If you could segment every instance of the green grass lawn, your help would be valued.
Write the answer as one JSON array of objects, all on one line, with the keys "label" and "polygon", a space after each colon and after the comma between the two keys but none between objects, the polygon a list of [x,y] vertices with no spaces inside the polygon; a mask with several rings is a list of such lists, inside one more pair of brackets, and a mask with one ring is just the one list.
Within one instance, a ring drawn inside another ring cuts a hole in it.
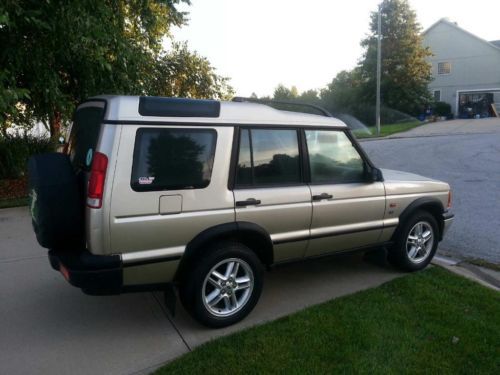
[{"label": "green grass lawn", "polygon": [[[381,125],[381,132],[380,136],[382,137],[409,130],[414,128],[423,124],[422,122],[418,121],[410,121],[412,122],[399,123],[393,124]],[[374,133],[369,135],[361,130],[354,130],[353,132],[357,138],[371,138],[376,137],[376,130],[374,126],[369,129]]]},{"label": "green grass lawn", "polygon": [[500,373],[500,294],[437,267],[396,279],[379,287],[312,307],[290,316],[207,343],[160,369],[156,374],[247,374],[273,373],[310,374],[341,373],[394,374],[408,373],[483,374]]},{"label": "green grass lawn", "polygon": [[24,197],[22,198],[2,199],[0,199],[0,209],[20,206],[24,206],[28,205],[28,197]]}]

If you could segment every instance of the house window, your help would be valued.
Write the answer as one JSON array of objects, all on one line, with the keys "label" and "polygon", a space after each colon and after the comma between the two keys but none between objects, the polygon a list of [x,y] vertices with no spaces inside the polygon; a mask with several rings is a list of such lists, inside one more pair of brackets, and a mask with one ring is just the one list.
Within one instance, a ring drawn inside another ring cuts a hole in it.
[{"label": "house window", "polygon": [[438,102],[441,101],[441,90],[434,90],[433,94],[434,98],[434,101]]},{"label": "house window", "polygon": [[438,74],[441,75],[450,74],[451,72],[451,63],[449,62],[442,62],[438,63]]}]

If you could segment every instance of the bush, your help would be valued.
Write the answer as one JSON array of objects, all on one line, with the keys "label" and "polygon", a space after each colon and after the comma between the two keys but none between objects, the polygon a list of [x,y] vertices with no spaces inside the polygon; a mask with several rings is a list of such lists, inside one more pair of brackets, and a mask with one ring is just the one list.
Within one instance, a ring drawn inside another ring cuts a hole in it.
[{"label": "bush", "polygon": [[440,102],[442,101],[434,103],[433,107],[433,111],[434,115],[438,116],[442,116],[449,117],[451,114],[451,105],[445,102]]},{"label": "bush", "polygon": [[30,136],[13,136],[9,135],[0,137],[0,179],[13,179],[21,177],[26,174],[27,162],[30,156],[38,153],[51,152],[55,149],[53,142],[49,139],[38,138]]}]

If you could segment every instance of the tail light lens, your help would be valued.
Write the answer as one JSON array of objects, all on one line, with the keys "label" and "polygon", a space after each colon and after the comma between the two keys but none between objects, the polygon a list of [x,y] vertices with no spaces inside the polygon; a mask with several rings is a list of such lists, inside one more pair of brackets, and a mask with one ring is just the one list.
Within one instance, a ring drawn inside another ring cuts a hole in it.
[{"label": "tail light lens", "polygon": [[104,189],[106,172],[108,163],[108,159],[106,155],[98,152],[95,152],[93,156],[88,187],[87,202],[87,206],[91,208],[102,208],[102,202]]},{"label": "tail light lens", "polygon": [[448,199],[447,208],[450,209],[452,205],[452,194],[451,189],[448,194]]}]

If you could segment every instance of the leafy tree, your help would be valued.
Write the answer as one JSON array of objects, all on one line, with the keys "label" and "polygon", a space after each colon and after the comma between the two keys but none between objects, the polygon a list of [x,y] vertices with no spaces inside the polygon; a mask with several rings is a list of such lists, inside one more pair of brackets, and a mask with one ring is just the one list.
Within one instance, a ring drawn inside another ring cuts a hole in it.
[{"label": "leafy tree", "polygon": [[320,102],[319,92],[317,90],[311,89],[301,93],[298,97],[298,100],[303,102],[312,104],[316,104]]},{"label": "leafy tree", "polygon": [[345,70],[338,73],[331,83],[327,85],[327,87],[321,91],[321,99],[325,107],[334,113],[351,113],[356,112],[356,108],[359,106],[360,96],[360,90],[361,78],[359,69],[354,69],[350,71]]},{"label": "leafy tree", "polygon": [[186,43],[173,43],[172,50],[158,58],[155,68],[156,70],[151,82],[152,86],[150,91],[156,95],[167,96],[190,97],[194,98],[206,97],[227,100],[234,96],[234,91],[228,83],[228,78],[217,75],[214,69],[207,59],[189,50]]},{"label": "leafy tree", "polygon": [[[189,0],[87,0],[73,1],[3,0],[0,5],[0,120],[3,126],[9,122],[30,124],[34,121],[43,121],[49,128],[53,137],[57,136],[62,123],[70,118],[77,103],[90,96],[103,93],[116,94],[147,94],[152,95],[170,92],[177,94],[189,93],[192,97],[210,95],[221,96],[231,92],[226,79],[217,76],[208,61],[194,53],[189,53],[186,46],[175,46],[171,52],[163,51],[163,39],[170,37],[171,26],[182,26],[186,20],[186,14],[178,10],[179,3],[189,4]],[[199,83],[205,86],[193,91],[193,85]]]},{"label": "leafy tree", "polygon": [[281,84],[279,84],[275,89],[273,94],[273,98],[276,100],[291,100],[296,99],[299,95],[297,88],[293,85],[290,89]]},{"label": "leafy tree", "polygon": [[[421,27],[417,21],[415,12],[411,9],[408,0],[385,0],[381,3],[382,57],[382,70],[381,91],[383,104],[387,107],[414,115],[418,114],[431,99],[428,86],[431,80],[431,66],[425,59],[432,55],[429,48],[422,46]],[[361,86],[360,99],[367,103],[375,103],[376,89],[377,39],[377,12],[373,12],[371,16],[370,33],[367,38],[362,41],[361,45],[366,49],[359,67],[359,72],[361,76]]]}]

